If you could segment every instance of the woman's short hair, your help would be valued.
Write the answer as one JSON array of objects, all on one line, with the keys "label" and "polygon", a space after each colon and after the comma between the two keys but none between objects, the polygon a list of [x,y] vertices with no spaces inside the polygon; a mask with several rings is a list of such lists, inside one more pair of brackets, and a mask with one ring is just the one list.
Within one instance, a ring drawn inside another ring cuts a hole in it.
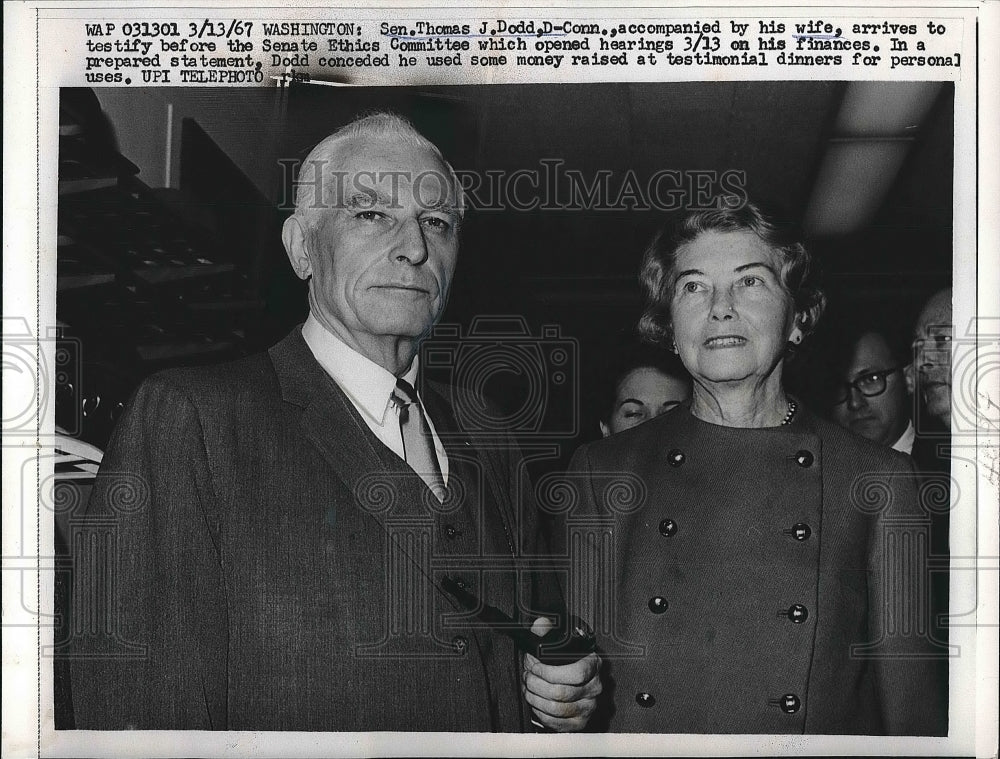
[{"label": "woman's short hair", "polygon": [[722,195],[715,198],[710,208],[689,212],[679,223],[662,228],[654,237],[644,254],[640,268],[639,277],[645,300],[645,307],[638,326],[639,332],[646,341],[669,345],[673,338],[670,310],[671,295],[676,279],[676,261],[679,248],[707,232],[752,232],[779,255],[779,282],[792,299],[800,328],[806,335],[813,331],[825,307],[826,297],[816,282],[817,274],[812,260],[795,227],[767,215],[755,204],[737,196]]}]

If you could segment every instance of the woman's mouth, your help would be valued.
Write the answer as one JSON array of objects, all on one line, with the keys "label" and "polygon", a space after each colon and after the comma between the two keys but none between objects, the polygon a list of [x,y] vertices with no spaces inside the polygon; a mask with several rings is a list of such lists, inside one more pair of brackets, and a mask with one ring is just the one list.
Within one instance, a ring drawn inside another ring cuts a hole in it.
[{"label": "woman's mouth", "polygon": [[724,348],[741,346],[747,342],[744,337],[736,335],[725,335],[711,338],[704,341],[703,345],[708,348]]}]

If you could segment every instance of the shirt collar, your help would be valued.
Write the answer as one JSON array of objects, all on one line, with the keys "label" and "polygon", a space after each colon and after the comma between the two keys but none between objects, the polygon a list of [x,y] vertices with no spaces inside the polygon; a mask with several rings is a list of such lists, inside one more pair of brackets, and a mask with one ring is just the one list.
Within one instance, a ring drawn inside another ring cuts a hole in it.
[{"label": "shirt collar", "polygon": [[[327,329],[310,313],[303,326],[301,334],[317,361],[359,410],[380,426],[384,423],[391,395],[396,385],[396,377],[390,372],[348,346],[338,337]],[[406,372],[401,376],[414,386],[418,374],[419,360],[416,355]]]},{"label": "shirt collar", "polygon": [[911,455],[915,439],[915,429],[911,419],[908,423],[907,427],[901,436],[892,446],[893,449]]}]

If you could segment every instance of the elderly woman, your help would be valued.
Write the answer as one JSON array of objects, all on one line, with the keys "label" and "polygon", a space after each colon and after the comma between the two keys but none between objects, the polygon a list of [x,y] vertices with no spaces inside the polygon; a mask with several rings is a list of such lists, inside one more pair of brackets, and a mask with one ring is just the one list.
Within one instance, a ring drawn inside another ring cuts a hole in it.
[{"label": "elderly woman", "polygon": [[786,392],[782,379],[784,358],[813,330],[825,304],[805,248],[751,204],[733,208],[723,199],[718,209],[691,213],[673,233],[659,233],[645,254],[640,277],[648,300],[640,331],[676,352],[693,378],[692,398],[679,408],[635,428],[580,448],[569,473],[580,498],[570,520],[584,537],[577,540],[574,606],[594,627],[609,667],[611,699],[604,716],[611,732],[944,734],[946,720],[936,657],[942,653],[926,633],[926,583],[918,575],[927,515],[918,507],[912,470],[907,457],[858,437],[813,415]]}]

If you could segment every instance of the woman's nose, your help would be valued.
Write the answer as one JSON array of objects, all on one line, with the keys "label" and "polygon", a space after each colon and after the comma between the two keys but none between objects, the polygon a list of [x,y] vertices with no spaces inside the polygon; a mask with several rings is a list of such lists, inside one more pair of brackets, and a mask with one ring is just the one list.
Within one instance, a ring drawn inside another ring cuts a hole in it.
[{"label": "woman's nose", "polygon": [[716,289],[713,294],[711,313],[712,318],[721,320],[734,318],[734,311],[732,303],[732,296],[730,291],[726,289]]}]

